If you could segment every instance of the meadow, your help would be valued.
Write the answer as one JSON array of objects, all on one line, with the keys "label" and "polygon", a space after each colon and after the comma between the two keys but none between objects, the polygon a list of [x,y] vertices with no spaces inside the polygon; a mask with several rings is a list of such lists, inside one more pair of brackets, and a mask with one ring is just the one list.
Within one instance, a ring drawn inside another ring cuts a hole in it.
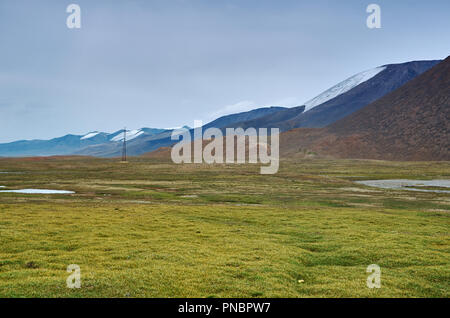
[{"label": "meadow", "polygon": [[[272,175],[259,175],[259,165],[212,165],[200,164],[176,165],[161,159],[132,158],[128,164],[119,163],[117,159],[99,159],[79,157],[55,157],[51,158],[0,159],[0,185],[10,189],[38,188],[75,191],[75,194],[34,194],[0,193],[0,297],[450,297],[450,291],[450,213],[450,194],[373,188],[355,183],[356,180],[393,179],[450,179],[450,162],[397,162],[362,160],[294,159],[281,161],[279,173]],[[82,286],[78,289],[66,288],[67,268],[70,264],[80,265]],[[374,263],[381,267],[381,288],[368,289],[366,267]]]}]

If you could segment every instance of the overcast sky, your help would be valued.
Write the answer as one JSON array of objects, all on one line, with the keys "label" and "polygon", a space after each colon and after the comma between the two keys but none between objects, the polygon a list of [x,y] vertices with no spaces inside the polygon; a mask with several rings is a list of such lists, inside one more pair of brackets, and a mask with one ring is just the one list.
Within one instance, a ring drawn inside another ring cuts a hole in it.
[{"label": "overcast sky", "polygon": [[[300,105],[337,83],[361,71],[385,64],[427,59],[442,59],[450,54],[450,1],[396,0],[297,1],[233,0],[160,0],[96,1],[74,0],[0,0],[0,143],[20,139],[52,138],[70,133],[81,134],[96,130],[112,132],[126,126],[130,128],[151,127],[162,128],[193,124],[194,119],[209,120],[221,115],[269,105],[290,106]],[[366,25],[366,6],[374,1],[382,8],[382,29],[369,29]],[[81,29],[68,29],[66,8],[71,2],[81,6]]]}]

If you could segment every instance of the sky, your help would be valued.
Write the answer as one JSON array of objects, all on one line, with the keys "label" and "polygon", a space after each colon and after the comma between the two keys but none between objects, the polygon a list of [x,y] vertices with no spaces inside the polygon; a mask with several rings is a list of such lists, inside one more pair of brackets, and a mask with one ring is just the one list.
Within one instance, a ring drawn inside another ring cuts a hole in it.
[{"label": "sky", "polygon": [[[294,1],[286,0],[129,0],[125,1],[87,0],[0,0],[0,143],[23,139],[46,139],[69,134],[85,134],[92,131],[113,132],[125,127],[132,129],[147,127],[161,128],[193,125],[194,120],[209,121],[219,116],[271,105],[291,107],[301,105],[332,86],[359,72],[382,65],[417,60],[443,59],[450,54],[450,0],[395,0],[347,1],[329,0]],[[366,8],[372,2],[381,7],[381,29],[368,29]],[[68,4],[79,4],[81,11],[81,29],[69,29],[66,24]]]}]

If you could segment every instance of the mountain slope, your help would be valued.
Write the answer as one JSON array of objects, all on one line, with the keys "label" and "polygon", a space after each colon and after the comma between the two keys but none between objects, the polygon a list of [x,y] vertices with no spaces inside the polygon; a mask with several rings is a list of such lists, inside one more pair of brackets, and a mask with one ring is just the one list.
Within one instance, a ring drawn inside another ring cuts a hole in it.
[{"label": "mountain slope", "polygon": [[270,116],[275,113],[282,111],[289,109],[288,108],[276,106],[272,106],[270,107],[258,108],[250,111],[244,112],[223,116],[203,126],[205,130],[206,129],[211,127],[220,128],[233,128],[236,123],[255,120],[262,117],[266,116]]},{"label": "mountain slope", "polygon": [[[69,155],[77,152],[81,149],[93,146],[106,145],[110,145],[123,140],[123,129],[111,134],[96,131],[83,135],[77,135],[69,134],[62,137],[55,138],[48,140],[24,140],[8,143],[0,144],[0,156],[8,157],[31,156]],[[127,138],[132,139],[144,134],[149,136],[166,131],[163,129],[144,128],[134,131],[127,131]]]},{"label": "mountain slope", "polygon": [[440,62],[436,60],[434,61],[416,61],[399,64],[393,64],[381,66],[355,75],[334,86],[308,102],[304,106],[300,106],[281,110],[277,112],[257,119],[242,121],[236,125],[244,128],[253,127],[257,128],[262,127],[278,127],[281,131],[285,131],[296,128],[303,127],[323,127],[340,119],[358,110],[400,87]]},{"label": "mountain slope", "polygon": [[[177,142],[171,139],[172,130],[167,130],[151,136],[145,135],[139,136],[128,142],[127,147],[127,151],[130,156],[139,155],[156,150],[161,147],[168,147]],[[255,120],[262,117],[271,115],[287,109],[283,107],[273,106],[271,107],[258,108],[250,111],[223,116],[203,126],[204,130],[211,127],[220,128],[232,128],[236,127],[236,124],[244,120]],[[122,149],[122,143],[106,144],[94,145],[81,149],[74,153],[78,155],[87,155],[105,157],[111,157],[120,156]],[[193,130],[190,129],[191,135],[193,135]]]},{"label": "mountain slope", "polygon": [[83,136],[81,135],[74,135],[70,134],[65,136],[48,140],[24,140],[8,143],[0,144],[0,156],[10,157],[27,156],[38,156],[61,155],[70,154],[75,150],[90,145],[104,143],[108,141],[108,134],[95,132]]},{"label": "mountain slope", "polygon": [[[250,127],[261,128],[279,127],[281,131],[285,131],[300,127],[323,127],[349,115],[400,87],[438,63],[440,61],[417,61],[400,64],[387,65],[357,74],[326,91],[302,106],[290,108],[276,107],[267,107],[221,117],[203,126],[204,129],[211,127],[224,128]],[[122,149],[123,129],[111,134],[96,131],[83,136],[77,135],[70,135],[50,140],[41,140],[21,141],[5,144],[0,144],[0,156],[42,156],[75,154],[105,157],[120,156]],[[128,150],[129,155],[138,155],[155,150],[160,147],[167,147],[174,143],[170,137],[172,130],[168,129],[143,128],[127,132]]]},{"label": "mountain slope", "polygon": [[[49,140],[38,140],[20,141],[4,144],[0,144],[0,156],[10,157],[27,156],[40,156],[63,155],[83,155],[103,157],[109,157],[120,156],[122,149],[123,136],[124,130],[122,129],[111,134],[94,131],[83,136],[79,135],[69,135],[62,137]],[[127,151],[129,155],[139,155],[156,149],[160,147],[169,146],[176,142],[171,140],[172,129],[141,128],[136,130],[127,130]],[[260,108],[245,112],[223,116],[203,126],[204,129],[215,127],[219,128],[236,127],[236,124],[248,120],[255,120],[262,117],[267,116],[286,110],[291,110],[283,107],[273,106],[269,107]],[[190,128],[186,126],[184,128]]]},{"label": "mountain slope", "polygon": [[304,112],[306,106],[296,106],[296,107],[284,109],[275,113],[264,116],[260,118],[255,119],[237,123],[231,128],[241,127],[245,129],[250,127],[259,128],[278,128],[282,131],[288,130],[295,127],[289,125],[291,119],[295,118]]},{"label": "mountain slope", "polygon": [[[368,80],[363,82],[342,94],[335,97],[289,120],[285,125],[287,128],[312,127],[324,127],[360,109],[378,99],[395,90],[429,69],[441,61],[415,61],[406,63],[386,65],[382,67],[375,69],[379,71],[376,75]],[[347,80],[340,84],[345,86]]]},{"label": "mountain slope", "polygon": [[445,60],[403,86],[356,112],[324,128],[316,129],[297,129],[281,134],[281,141],[282,153],[286,156],[297,153],[301,149],[308,149],[323,155],[330,155],[343,158],[360,158],[394,160],[450,160],[450,56]]},{"label": "mountain slope", "polygon": [[362,83],[367,81],[386,69],[386,65],[369,70],[359,73],[349,78],[327,90],[311,100],[305,103],[306,111],[307,111],[332,99],[347,92]]}]

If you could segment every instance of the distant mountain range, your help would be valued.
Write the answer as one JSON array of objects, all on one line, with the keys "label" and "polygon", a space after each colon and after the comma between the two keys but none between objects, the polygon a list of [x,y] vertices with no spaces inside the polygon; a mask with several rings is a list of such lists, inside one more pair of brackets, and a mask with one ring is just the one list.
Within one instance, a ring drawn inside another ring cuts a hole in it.
[{"label": "distant mountain range", "polygon": [[[113,157],[121,155],[122,149],[124,130],[123,129],[110,134],[102,132],[91,132],[85,135],[69,135],[49,140],[26,140],[0,144],[0,156],[7,157],[38,156],[63,155],[82,155],[102,157]],[[127,153],[132,156],[141,154],[158,149],[159,147],[168,146],[174,143],[171,138],[173,129],[142,128],[135,130],[127,130],[126,134],[127,140]],[[236,114],[227,115],[219,118],[203,126],[204,128],[215,127],[219,128],[230,127],[242,121],[254,119],[278,112],[287,108],[274,106],[262,108]],[[183,128],[191,129],[190,127],[184,126]]]},{"label": "distant mountain range", "polygon": [[[334,86],[301,106],[289,108],[276,106],[260,108],[245,112],[223,116],[203,126],[203,128],[216,127],[221,129],[243,127],[268,128],[277,127],[283,132],[297,128],[304,127],[321,128],[345,118],[403,86],[440,62],[441,61],[417,61],[399,64],[384,65],[355,75]],[[69,135],[49,140],[38,140],[22,141],[0,144],[0,156],[9,156],[13,157],[22,156],[77,155],[86,155],[102,157],[112,157],[121,155],[124,129],[111,134],[102,132],[91,132],[85,135]],[[173,129],[142,128],[140,129],[127,131],[127,150],[129,155],[139,155],[156,150],[161,147],[169,147],[175,142],[170,139]]]},{"label": "distant mountain range", "polygon": [[[60,137],[48,140],[22,140],[9,143],[0,144],[0,156],[8,157],[31,156],[69,155],[88,147],[95,145],[119,144],[123,141],[124,129],[112,133],[98,132],[91,132],[85,135],[76,135],[70,134]],[[143,129],[127,131],[127,139],[130,140],[143,136],[151,136],[159,134],[167,130],[164,129],[141,128]]]}]

